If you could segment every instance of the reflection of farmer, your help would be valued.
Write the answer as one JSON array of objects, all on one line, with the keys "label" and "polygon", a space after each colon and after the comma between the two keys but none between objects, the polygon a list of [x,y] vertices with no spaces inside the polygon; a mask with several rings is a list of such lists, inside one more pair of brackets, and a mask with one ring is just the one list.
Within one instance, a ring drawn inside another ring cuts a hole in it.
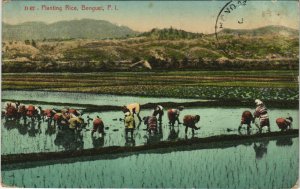
[{"label": "reflection of farmer", "polygon": [[57,146],[61,146],[65,148],[67,150],[79,150],[83,149],[84,144],[83,139],[81,136],[79,136],[70,130],[66,130],[62,132],[62,131],[57,132],[56,139],[55,137],[54,144]]},{"label": "reflection of farmer", "polygon": [[172,127],[169,127],[170,131],[168,138],[168,140],[173,140],[177,139],[179,134],[179,130],[177,126],[177,130],[176,132],[174,126],[170,126]]},{"label": "reflection of farmer", "polygon": [[92,143],[94,148],[96,148],[104,146],[104,137],[98,137],[100,138],[92,137]]},{"label": "reflection of farmer", "polygon": [[185,108],[182,106],[180,106],[176,109],[170,109],[168,110],[168,114],[169,124],[173,126],[174,126],[174,125],[177,120],[178,124],[182,124],[181,123],[179,120],[180,111],[181,111]]},{"label": "reflection of farmer", "polygon": [[265,155],[263,154],[267,154],[267,147],[269,143],[269,141],[264,141],[266,142],[259,142],[259,144],[258,146],[255,142],[253,148],[254,148],[256,155],[256,159],[263,159],[261,158]]},{"label": "reflection of farmer", "polygon": [[259,118],[260,126],[255,125],[259,128],[260,132],[264,126],[267,126],[268,128],[269,133],[270,131],[270,125],[269,118],[268,114],[267,109],[261,100],[257,99],[255,101],[256,105],[256,109],[254,113],[254,118]]},{"label": "reflection of farmer", "polygon": [[126,137],[125,142],[125,146],[127,146],[134,147],[135,145],[135,140],[132,138],[130,138]]}]

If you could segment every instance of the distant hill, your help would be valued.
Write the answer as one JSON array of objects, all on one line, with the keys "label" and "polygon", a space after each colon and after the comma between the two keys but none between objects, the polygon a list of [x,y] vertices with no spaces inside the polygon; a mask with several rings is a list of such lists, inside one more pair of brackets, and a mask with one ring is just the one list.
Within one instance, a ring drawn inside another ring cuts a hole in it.
[{"label": "distant hill", "polygon": [[298,37],[299,33],[299,31],[295,29],[290,28],[283,26],[279,26],[269,25],[271,26],[260,27],[262,28],[250,29],[231,29],[225,28],[218,33],[220,34],[224,34],[243,35],[256,36],[267,35],[274,35],[291,36]]},{"label": "distant hill", "polygon": [[26,22],[21,24],[13,25],[3,23],[2,27],[3,31],[3,40],[27,40],[35,39],[33,40],[54,39],[97,39],[114,38],[118,38],[136,35],[138,33],[127,27],[123,26],[118,26],[107,21],[101,20],[84,19],[80,20],[61,21],[50,24],[48,24],[41,22]]},{"label": "distant hill", "polygon": [[201,37],[204,35],[201,33],[195,33],[189,32],[182,30],[175,29],[171,27],[172,28],[159,29],[155,28],[148,32],[141,33],[139,36],[149,37],[155,39],[192,39]]},{"label": "distant hill", "polygon": [[[249,30],[231,30],[227,29],[223,30],[217,42],[215,35],[205,35],[172,28],[164,29],[153,29],[148,32],[138,34],[125,27],[120,27],[104,21],[93,21],[89,22],[75,21],[53,23],[50,25],[34,22],[18,25],[17,28],[22,31],[27,31],[28,33],[22,33],[22,37],[26,36],[25,40],[2,40],[2,67],[4,72],[49,71],[68,72],[72,71],[81,72],[95,71],[120,70],[152,69],[156,70],[209,69],[215,70],[220,69],[239,69],[243,70],[252,69],[298,69],[299,55],[299,44],[298,31],[290,28],[275,26],[271,26]],[[121,39],[105,40],[95,40],[95,38],[108,38],[108,36],[125,36]],[[30,40],[33,39],[43,39],[45,35],[47,28],[52,29],[48,37],[53,40]],[[121,28],[126,29],[134,37],[127,37]],[[63,35],[66,39],[75,38],[71,40],[54,40]],[[18,31],[16,28],[15,33],[6,33],[6,35],[17,35]],[[41,31],[37,32],[37,24]],[[90,22],[96,22],[91,27]],[[84,40],[78,40],[78,38],[87,38]],[[118,28],[114,32],[112,28]],[[111,33],[106,31],[111,29]],[[241,35],[236,35],[239,31]],[[103,27],[107,25],[111,27]]]}]

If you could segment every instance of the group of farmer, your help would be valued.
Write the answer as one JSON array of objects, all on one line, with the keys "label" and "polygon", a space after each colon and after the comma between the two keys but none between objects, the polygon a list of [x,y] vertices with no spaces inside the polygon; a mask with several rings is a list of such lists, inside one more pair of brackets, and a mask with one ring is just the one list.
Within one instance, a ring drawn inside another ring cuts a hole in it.
[{"label": "group of farmer", "polygon": [[32,105],[28,105],[22,104],[19,102],[6,102],[4,105],[2,112],[2,116],[4,116],[8,119],[18,119],[23,118],[25,121],[27,117],[28,117],[32,119],[38,118],[40,121],[42,112],[41,107],[39,107]]},{"label": "group of farmer", "polygon": [[40,106],[30,105],[21,104],[20,102],[6,102],[4,105],[2,112],[2,116],[5,116],[6,119],[19,119],[17,120],[23,119],[25,123],[29,117],[32,121],[38,120],[36,121],[46,121],[48,122],[48,126],[50,126],[53,121],[54,123],[54,127],[57,125],[59,129],[63,129],[67,128],[75,131],[77,129],[81,127],[84,123],[84,121],[82,117],[81,118],[81,114],[78,110],[71,108],[64,108],[60,110],[50,109],[45,109],[43,110]]},{"label": "group of farmer", "polygon": [[53,127],[53,129],[57,127],[58,129],[63,130],[67,130],[75,132],[80,131],[84,128],[93,120],[93,128],[91,133],[92,137],[96,131],[101,135],[105,134],[104,133],[104,125],[102,120],[99,116],[95,116],[93,119],[87,116],[87,124],[82,117],[82,112],[74,108],[70,108],[66,107],[62,109],[42,109],[42,107],[33,105],[26,105],[19,102],[6,102],[2,110],[2,117],[5,117],[8,121],[8,119],[13,120],[19,120],[23,119],[25,124],[28,117],[33,121],[37,120],[38,121],[45,121],[48,123],[48,127]]},{"label": "group of farmer", "polygon": [[[43,120],[48,122],[48,127],[51,127],[53,121],[54,123],[54,129],[56,126],[62,130],[66,129],[74,131],[79,131],[92,121],[93,127],[91,134],[93,137],[96,132],[102,137],[105,134],[104,129],[104,122],[99,116],[95,116],[93,119],[87,116],[87,124],[82,117],[82,112],[74,108],[52,109],[43,109],[39,106],[21,104],[20,102],[6,102],[1,116],[5,116],[8,119],[19,119],[23,118],[26,123],[27,116],[33,120],[37,119],[39,121]],[[122,111],[124,114],[124,119],[120,119],[124,122],[125,130],[125,135],[127,139],[129,132],[131,138],[133,138],[133,134],[136,127],[135,117],[136,115],[140,123],[143,121],[147,128],[146,129],[152,136],[158,132],[158,127],[162,122],[162,118],[164,114],[164,108],[160,105],[155,105],[150,115],[142,118],[140,116],[140,112],[141,108],[139,103],[133,103],[122,107]],[[261,100],[257,99],[255,100],[256,108],[254,114],[249,111],[244,111],[242,114],[241,124],[238,128],[239,132],[245,123],[249,132],[251,124],[255,122],[255,118],[259,118],[259,124],[255,123],[261,132],[263,127],[267,127],[270,132],[270,123],[267,108]],[[182,106],[178,106],[180,107],[168,109],[167,114],[169,122],[169,125],[174,126],[176,122],[185,126],[185,133],[187,134],[189,127],[192,131],[193,135],[195,130],[201,129],[195,125],[200,121],[200,115],[184,115],[182,124],[179,119],[180,112],[185,108]],[[285,118],[279,118],[275,121],[281,130],[286,130],[291,128],[293,119],[290,117]]]},{"label": "group of farmer", "polygon": [[[250,131],[251,126],[251,122],[256,124],[255,125],[261,133],[263,127],[267,127],[267,128],[270,133],[270,123],[269,118],[268,111],[264,103],[260,99],[255,99],[256,108],[253,114],[249,111],[244,111],[242,114],[241,122],[238,128],[239,132],[244,124],[248,125],[247,126],[247,131]],[[180,122],[179,118],[180,112],[185,108],[182,106],[177,107],[179,108],[174,108],[168,109],[167,113],[168,115],[169,125],[173,126],[176,122],[185,126],[185,134],[187,134],[189,127],[192,131],[192,134],[194,134],[194,131],[200,129],[200,128],[195,125],[200,121],[200,115],[185,115],[183,118],[183,123]],[[132,137],[135,126],[134,114],[136,115],[141,122],[140,114],[139,116],[140,109],[140,105],[138,103],[134,103],[123,107],[123,110],[125,117],[124,121],[125,125],[125,132],[127,137],[129,131]],[[147,129],[149,133],[153,133],[157,132],[157,123],[162,121],[162,117],[164,114],[164,108],[160,105],[156,105],[154,109],[150,115],[143,118],[144,124],[147,125]],[[276,119],[276,124],[282,131],[287,130],[292,128],[293,119],[289,116],[285,118],[280,117]],[[257,117],[260,123],[256,123],[255,120]]]},{"label": "group of farmer", "polygon": [[[269,132],[270,132],[270,123],[269,118],[268,111],[265,105],[261,100],[257,99],[255,100],[256,108],[253,115],[252,114],[250,111],[244,111],[242,114],[241,123],[238,129],[240,131],[242,127],[242,125],[246,124],[247,126],[247,130],[249,131],[251,127],[251,122],[256,124],[255,125],[259,130],[261,133],[262,128],[266,126],[267,127]],[[292,124],[293,120],[292,117],[289,116],[285,118],[278,118],[276,119],[276,123],[281,130],[283,131],[292,128]],[[255,123],[255,117],[259,119],[259,124]]]},{"label": "group of farmer", "polygon": [[[139,114],[140,112],[140,104],[136,103],[133,103],[126,106],[123,106],[124,119],[125,129],[125,136],[128,137],[128,133],[130,133],[132,138],[133,136],[133,132],[136,126],[134,125],[136,125],[134,117],[136,115],[141,123],[142,120]],[[147,129],[150,134],[154,134],[158,132],[158,124],[162,122],[162,117],[164,114],[164,108],[160,105],[156,105],[153,110],[149,116],[143,117],[143,121],[144,123],[147,127]],[[200,120],[200,116],[198,115],[185,115],[183,119],[183,125],[187,128],[185,128],[185,133],[189,132],[188,131],[188,127],[192,129],[192,133],[194,134],[194,130],[198,130],[200,128],[196,127],[196,125]],[[179,118],[180,112],[185,108],[182,106],[178,106],[180,107],[168,109],[167,114],[169,121],[169,125],[174,126],[177,121],[178,124],[182,124],[179,120]]]}]

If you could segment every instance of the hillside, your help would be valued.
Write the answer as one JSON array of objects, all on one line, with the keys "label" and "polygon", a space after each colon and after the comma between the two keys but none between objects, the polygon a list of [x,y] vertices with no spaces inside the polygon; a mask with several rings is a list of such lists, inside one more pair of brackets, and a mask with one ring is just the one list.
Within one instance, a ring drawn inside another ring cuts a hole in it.
[{"label": "hillside", "polygon": [[278,35],[294,37],[298,37],[299,33],[299,31],[295,29],[290,28],[283,26],[279,26],[269,25],[271,26],[267,26],[255,29],[231,29],[225,28],[218,33],[222,35],[227,34],[234,35],[244,35],[253,36],[272,35]]},{"label": "hillside", "polygon": [[107,21],[101,20],[84,19],[80,20],[62,21],[50,24],[46,24],[42,22],[27,22],[20,24],[16,25],[12,25],[4,23],[2,24],[3,32],[3,40],[33,40],[56,39],[97,39],[114,38],[118,38],[130,36],[133,36],[138,33],[134,31],[127,27],[123,26],[118,26]]},{"label": "hillside", "polygon": [[[171,28],[165,29],[154,29],[148,32],[142,33],[134,37],[118,39],[92,40],[93,39],[53,40],[28,40],[22,41],[4,40],[2,44],[3,58],[3,72],[36,71],[55,71],[62,72],[66,71],[79,72],[118,70],[146,70],[150,69],[159,70],[170,70],[193,69],[205,70],[210,69],[214,70],[219,69],[237,69],[241,70],[250,69],[297,69],[299,58],[299,38],[291,28],[280,27],[271,26],[250,31],[243,31],[244,35],[236,35],[236,30],[225,30],[217,42],[215,35],[209,35],[197,34]],[[265,32],[271,28],[273,32],[269,33]],[[291,35],[286,35],[287,32],[291,32]],[[255,35],[250,35],[247,33],[255,33]]]}]

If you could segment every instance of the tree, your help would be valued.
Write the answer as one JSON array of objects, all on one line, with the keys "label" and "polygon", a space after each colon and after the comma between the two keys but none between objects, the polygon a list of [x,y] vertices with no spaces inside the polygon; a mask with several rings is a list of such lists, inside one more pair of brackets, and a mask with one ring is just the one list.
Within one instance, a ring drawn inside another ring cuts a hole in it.
[{"label": "tree", "polygon": [[175,69],[179,68],[180,64],[179,66],[179,62],[178,59],[174,56],[171,57],[171,62],[172,68],[176,68]]},{"label": "tree", "polygon": [[182,61],[181,63],[181,67],[183,67],[184,68],[188,66],[189,62],[188,58],[185,56]]},{"label": "tree", "polygon": [[201,69],[205,68],[205,62],[203,58],[202,57],[198,57],[198,62],[197,60],[196,67],[199,68],[203,68]]},{"label": "tree", "polygon": [[31,45],[34,47],[36,47],[36,42],[32,39]]},{"label": "tree", "polygon": [[28,40],[26,40],[24,41],[26,45],[30,45],[30,41]]},{"label": "tree", "polygon": [[163,64],[159,59],[157,59],[153,56],[152,56],[148,58],[148,61],[153,69],[157,69],[162,68]]}]

